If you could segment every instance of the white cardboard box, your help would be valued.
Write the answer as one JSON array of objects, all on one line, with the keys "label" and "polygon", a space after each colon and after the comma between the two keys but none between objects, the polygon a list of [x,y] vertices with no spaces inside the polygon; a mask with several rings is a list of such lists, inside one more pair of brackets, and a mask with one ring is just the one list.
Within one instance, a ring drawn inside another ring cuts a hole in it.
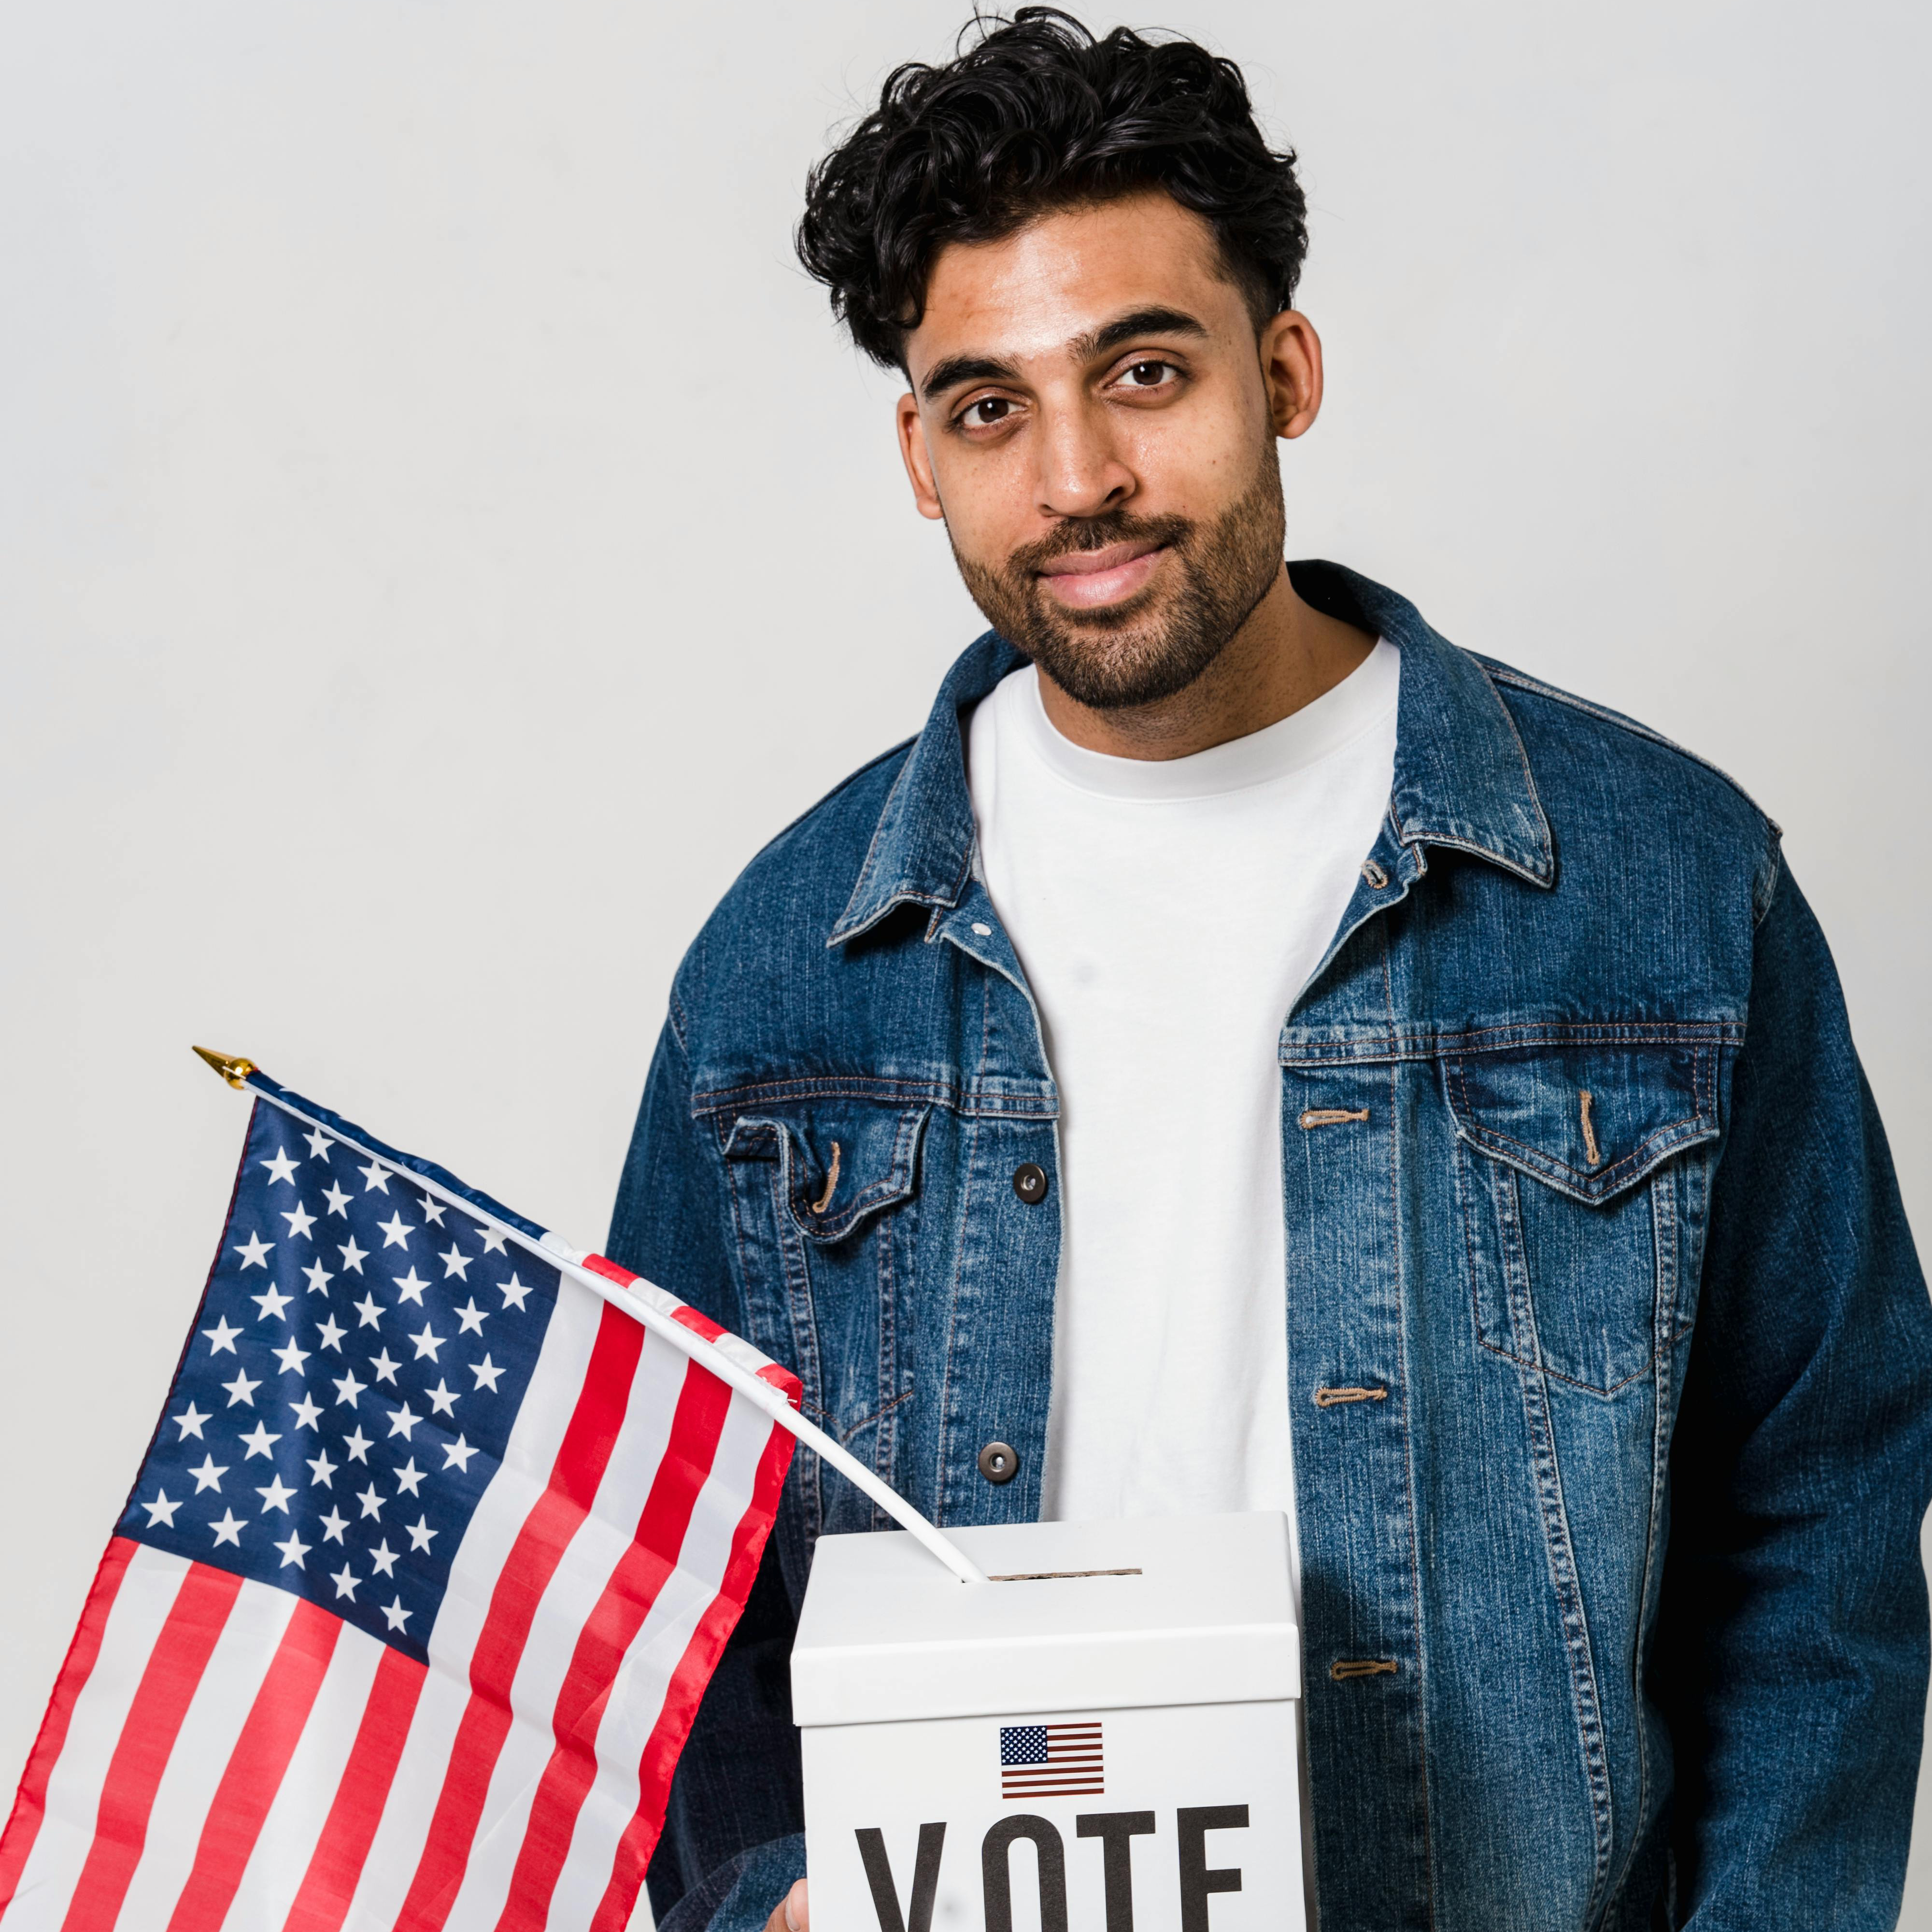
[{"label": "white cardboard box", "polygon": [[830,1932],[1299,1932],[1304,1925],[1294,1702],[1301,1690],[1284,1516],[1265,1514],[1000,1526],[949,1532],[998,1582],[964,1586],[902,1532],[820,1539],[792,1655],[794,1714],[801,1728],[812,1922]]}]

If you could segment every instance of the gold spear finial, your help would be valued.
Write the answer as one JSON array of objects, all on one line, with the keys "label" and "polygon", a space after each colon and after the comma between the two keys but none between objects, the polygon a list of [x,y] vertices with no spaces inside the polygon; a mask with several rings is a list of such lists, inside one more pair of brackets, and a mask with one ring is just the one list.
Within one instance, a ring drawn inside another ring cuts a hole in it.
[{"label": "gold spear finial", "polygon": [[196,1045],[192,1049],[207,1065],[236,1089],[244,1089],[248,1076],[257,1070],[254,1063],[245,1058],[224,1054]]}]

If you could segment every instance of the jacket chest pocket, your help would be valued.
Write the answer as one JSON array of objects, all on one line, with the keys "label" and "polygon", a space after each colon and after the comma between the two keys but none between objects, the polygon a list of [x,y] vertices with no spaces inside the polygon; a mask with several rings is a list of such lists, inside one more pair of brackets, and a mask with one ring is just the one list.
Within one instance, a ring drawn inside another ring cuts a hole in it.
[{"label": "jacket chest pocket", "polygon": [[[736,1244],[754,1342],[800,1374],[807,1414],[889,1480],[894,1459],[896,1413],[910,1392],[902,1383],[897,1323],[910,1282],[920,1146],[929,1109],[835,1098],[763,1108],[737,1115],[722,1130]],[[872,1505],[842,1480],[821,1475],[817,1457],[800,1457],[795,1466],[809,1466],[812,1530],[872,1528]]]},{"label": "jacket chest pocket", "polygon": [[1588,1046],[1471,1054],[1444,1062],[1444,1081],[1456,1136],[1457,1177],[1478,1342],[1485,1348],[1588,1390],[1606,1394],[1642,1376],[1688,1312],[1683,1289],[1687,1228],[1702,1198],[1704,1162],[1684,1154],[1718,1136],[1715,1053],[1702,1047]]}]

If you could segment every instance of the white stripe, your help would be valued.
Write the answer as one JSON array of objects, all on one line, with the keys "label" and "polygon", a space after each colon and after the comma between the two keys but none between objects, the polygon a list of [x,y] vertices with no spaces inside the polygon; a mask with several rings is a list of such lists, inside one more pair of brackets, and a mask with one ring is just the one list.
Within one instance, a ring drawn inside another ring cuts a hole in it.
[{"label": "white stripe", "polygon": [[4,1922],[8,1932],[37,1932],[59,1927],[93,1842],[102,1784],[144,1671],[189,1566],[187,1559],[140,1545],[130,1558],[108,1618],[94,1666],[73,1711],[62,1750],[49,1780],[45,1814]]},{"label": "white stripe", "polygon": [[690,1365],[682,1353],[647,1334],[629,1389],[624,1419],[590,1512],[565,1550],[537,1610],[512,1687],[512,1726],[498,1760],[460,1889],[448,1922],[448,1932],[494,1927],[506,1903],[535,1792],[555,1744],[554,1723],[557,1700],[583,1629],[634,1538],[640,1515],[665,1455],[679,1396]]},{"label": "white stripe", "polygon": [[696,1626],[718,1595],[736,1532],[753,1498],[757,1469],[774,1432],[771,1420],[736,1397],[729,1407],[710,1477],[699,1496],[674,1574],[668,1579],[626,1655],[597,1734],[598,1777],[578,1815],[569,1851],[553,1898],[548,1924],[561,1928],[588,1924],[610,1878],[617,1847],[638,1806],[641,1756]]},{"label": "white stripe", "polygon": [[388,1646],[358,1628],[342,1624],[323,1680],[224,1923],[232,1932],[273,1932],[286,1922],[333,1803],[362,1718],[378,1666]]},{"label": "white stripe", "polygon": [[429,1670],[346,1922],[348,1927],[389,1932],[407,1895],[425,1842],[468,1701],[470,1665],[500,1574],[527,1517],[544,1491],[584,1382],[604,1312],[602,1302],[566,1278],[560,1278],[556,1306],[500,1467],[478,1502],[456,1556],[428,1646]]},{"label": "white stripe", "polygon": [[222,1776],[298,1600],[292,1594],[272,1586],[244,1580],[203,1670],[157,1788],[141,1857],[134,1870],[117,1924],[129,1928],[164,1928],[189,1874]]}]

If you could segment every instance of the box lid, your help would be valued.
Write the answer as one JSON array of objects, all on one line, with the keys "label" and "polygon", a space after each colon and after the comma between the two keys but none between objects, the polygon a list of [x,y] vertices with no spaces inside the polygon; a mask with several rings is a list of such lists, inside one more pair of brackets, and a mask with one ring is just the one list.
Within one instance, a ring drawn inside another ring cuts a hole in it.
[{"label": "box lid", "polygon": [[988,1526],[947,1532],[998,1581],[962,1585],[905,1532],[830,1535],[819,1538],[791,1658],[794,1720],[805,1726],[954,1717],[1282,1699],[1300,1694],[1299,1648],[1290,1589],[1286,1518],[1278,1511],[1234,1515]]}]

